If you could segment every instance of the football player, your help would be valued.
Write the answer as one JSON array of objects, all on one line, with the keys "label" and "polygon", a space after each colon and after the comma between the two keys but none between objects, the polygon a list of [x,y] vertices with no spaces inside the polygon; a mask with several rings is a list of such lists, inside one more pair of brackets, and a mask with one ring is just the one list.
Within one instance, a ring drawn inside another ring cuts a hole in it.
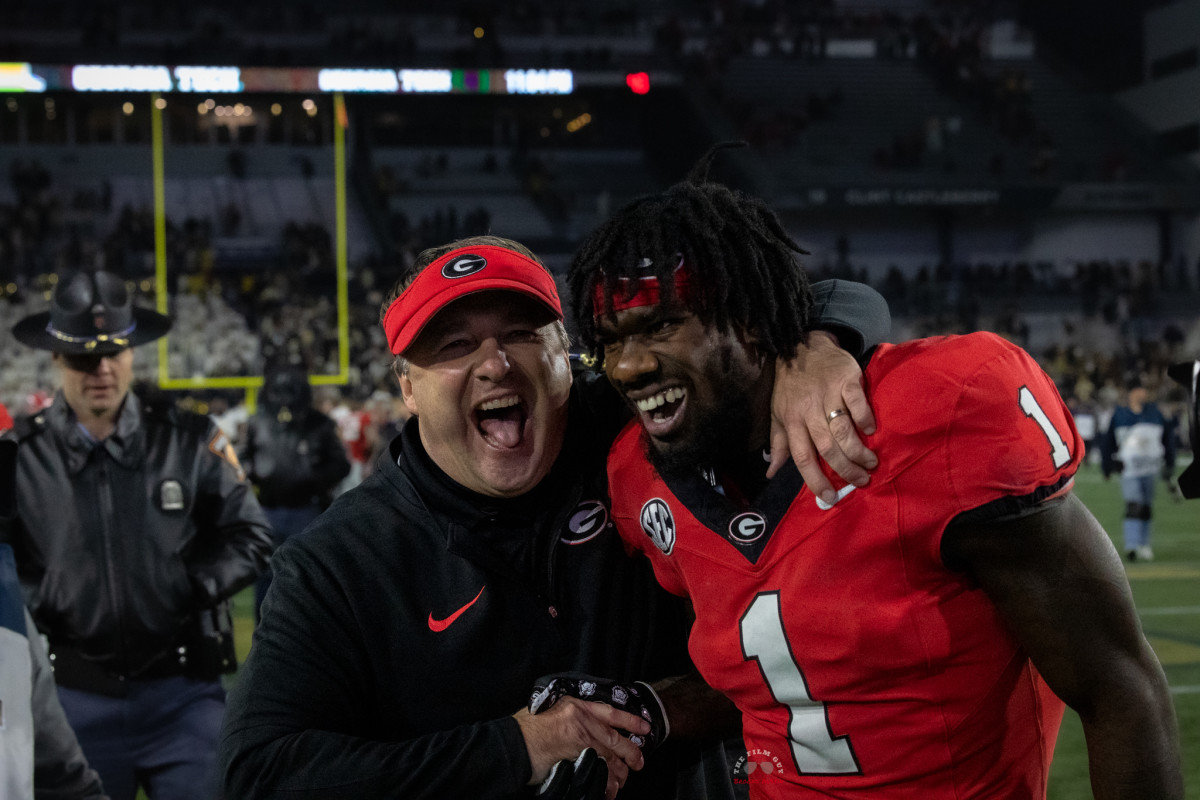
[{"label": "football player", "polygon": [[[1183,797],[1177,726],[1164,673],[1142,632],[1120,558],[1103,529],[1070,490],[1084,450],[1054,384],[1023,350],[988,332],[879,346],[870,354],[863,374],[879,430],[865,440],[881,459],[867,486],[844,484],[832,505],[813,494],[790,464],[768,479],[764,462],[775,361],[800,345],[813,297],[796,254],[802,252],[764,202],[706,180],[711,151],[687,181],[626,206],[585,241],[568,274],[578,330],[636,416],[611,449],[608,466],[614,517],[627,544],[647,554],[663,587],[690,599],[696,616],[689,649],[702,676],[740,708],[747,754],[735,767],[755,798],[1043,798],[1064,702],[1080,715],[1087,740],[1093,789],[1099,798]],[[827,409],[831,427],[851,425],[844,408]]]}]

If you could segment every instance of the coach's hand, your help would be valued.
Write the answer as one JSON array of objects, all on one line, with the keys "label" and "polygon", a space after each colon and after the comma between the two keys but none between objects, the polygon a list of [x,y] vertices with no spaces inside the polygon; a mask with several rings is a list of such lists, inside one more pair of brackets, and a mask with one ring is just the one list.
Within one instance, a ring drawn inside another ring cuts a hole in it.
[{"label": "coach's hand", "polygon": [[588,702],[565,696],[551,708],[535,715],[524,709],[514,715],[524,738],[532,769],[531,785],[543,784],[554,766],[564,760],[574,762],[589,747],[608,764],[605,797],[611,799],[625,782],[630,770],[640,770],[644,765],[643,753],[631,740],[618,731],[624,730],[643,735],[649,733],[650,725],[639,717],[602,703]]},{"label": "coach's hand", "polygon": [[637,716],[650,724],[650,730],[646,734],[624,729],[617,731],[627,737],[646,754],[666,740],[671,729],[663,703],[653,688],[643,681],[621,682],[574,671],[543,675],[535,683],[529,705],[530,713],[537,714],[550,709],[563,697],[572,697],[584,701],[602,703]]},{"label": "coach's hand", "polygon": [[858,431],[868,435],[875,433],[875,420],[862,386],[862,371],[853,357],[839,346],[835,337],[826,331],[814,331],[809,334],[807,347],[799,346],[795,360],[777,362],[772,408],[768,477],[772,477],[791,455],[805,482],[814,494],[830,505],[836,500],[835,490],[820,468],[821,458],[847,482],[862,487],[870,481],[869,471],[878,465],[878,457],[861,442]]},{"label": "coach's hand", "polygon": [[593,749],[587,748],[574,761],[562,760],[552,767],[549,775],[539,788],[535,796],[536,800],[601,800],[606,797],[608,788],[608,772],[606,763]]}]

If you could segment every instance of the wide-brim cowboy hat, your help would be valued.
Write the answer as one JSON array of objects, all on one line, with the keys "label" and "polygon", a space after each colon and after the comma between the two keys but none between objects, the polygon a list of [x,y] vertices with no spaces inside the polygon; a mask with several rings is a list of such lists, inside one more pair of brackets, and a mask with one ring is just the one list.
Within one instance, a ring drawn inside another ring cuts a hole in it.
[{"label": "wide-brim cowboy hat", "polygon": [[123,279],[108,271],[70,273],[62,276],[55,286],[49,310],[28,316],[13,327],[12,332],[17,340],[31,347],[59,353],[109,355],[159,338],[168,332],[172,323],[171,318],[151,310],[134,305],[132,296]]}]

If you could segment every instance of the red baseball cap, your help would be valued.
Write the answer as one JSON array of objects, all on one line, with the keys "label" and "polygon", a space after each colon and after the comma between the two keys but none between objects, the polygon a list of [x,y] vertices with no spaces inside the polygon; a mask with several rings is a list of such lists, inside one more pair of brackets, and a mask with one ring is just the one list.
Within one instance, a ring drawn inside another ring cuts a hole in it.
[{"label": "red baseball cap", "polygon": [[448,304],[467,295],[488,290],[510,290],[530,297],[544,305],[559,320],[563,319],[561,304],[553,277],[540,263],[514,250],[494,245],[480,245],[452,250],[425,267],[415,280],[390,305],[385,315],[383,325],[391,352],[395,354],[403,353],[413,342],[425,325]]}]

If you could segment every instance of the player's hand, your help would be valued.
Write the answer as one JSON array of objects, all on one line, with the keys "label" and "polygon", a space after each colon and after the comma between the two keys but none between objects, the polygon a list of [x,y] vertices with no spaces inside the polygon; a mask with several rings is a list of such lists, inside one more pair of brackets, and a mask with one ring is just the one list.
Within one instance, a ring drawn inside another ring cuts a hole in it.
[{"label": "player's hand", "polygon": [[650,728],[649,723],[639,717],[602,703],[587,702],[571,697],[563,697],[551,708],[535,715],[524,709],[514,715],[524,738],[532,769],[532,786],[542,783],[556,764],[563,760],[575,761],[586,748],[591,748],[607,762],[606,796],[610,800],[625,782],[630,770],[640,770],[644,765],[643,753],[630,739],[619,732],[623,730],[646,735]]},{"label": "player's hand", "polygon": [[[878,457],[861,442],[858,431],[868,435],[875,433],[875,419],[862,387],[862,371],[853,357],[839,346],[831,333],[814,331],[809,334],[807,347],[799,346],[796,358],[788,362],[778,360],[772,407],[769,477],[774,476],[790,454],[809,489],[829,505],[836,501],[836,492],[820,468],[819,457],[846,481],[860,487],[869,483],[869,471],[878,465]],[[845,410],[831,419],[828,414],[839,410]]]},{"label": "player's hand", "polygon": [[670,732],[670,726],[663,703],[653,688],[643,681],[620,682],[575,671],[548,674],[536,679],[528,710],[534,715],[552,708],[561,698],[570,697],[589,702],[599,702],[639,717],[651,725],[647,734],[629,730],[618,730],[622,735],[626,736],[646,754],[665,741]]}]

